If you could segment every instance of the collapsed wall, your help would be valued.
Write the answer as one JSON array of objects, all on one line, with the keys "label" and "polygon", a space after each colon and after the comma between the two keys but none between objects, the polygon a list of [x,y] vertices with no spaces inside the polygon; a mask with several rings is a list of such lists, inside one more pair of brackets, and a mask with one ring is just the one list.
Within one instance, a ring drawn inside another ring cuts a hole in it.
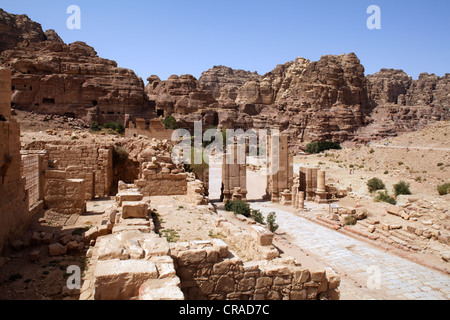
[{"label": "collapsed wall", "polygon": [[20,135],[20,127],[17,121],[11,117],[11,109],[10,105],[11,99],[11,73],[9,69],[0,68],[0,252],[7,241],[22,234],[29,224],[31,217],[28,210],[28,195],[25,189],[25,180],[21,175]]},{"label": "collapsed wall", "polygon": [[56,141],[44,144],[45,146],[39,146],[39,149],[46,149],[50,165],[49,169],[60,170],[67,170],[66,179],[82,179],[86,181],[85,196],[85,200],[90,200],[96,197],[105,197],[110,195],[113,182],[113,154],[114,146],[103,143],[75,142],[58,144]]},{"label": "collapsed wall", "polygon": [[150,203],[137,191],[122,193],[116,200],[118,206],[106,211],[102,225],[85,232],[85,242],[92,244],[87,255],[90,259],[88,269],[81,291],[80,300],[282,300],[298,300],[339,299],[340,278],[330,270],[311,270],[302,266],[298,261],[288,257],[278,258],[278,252],[272,244],[273,234],[255,226],[251,235],[242,238],[242,231],[236,231],[234,227],[222,219],[218,221],[220,226],[228,230],[229,238],[245,239],[246,248],[253,248],[254,256],[262,259],[246,262],[228,249],[228,245],[221,239],[199,240],[187,242],[170,243],[156,232],[154,223],[151,217]]}]

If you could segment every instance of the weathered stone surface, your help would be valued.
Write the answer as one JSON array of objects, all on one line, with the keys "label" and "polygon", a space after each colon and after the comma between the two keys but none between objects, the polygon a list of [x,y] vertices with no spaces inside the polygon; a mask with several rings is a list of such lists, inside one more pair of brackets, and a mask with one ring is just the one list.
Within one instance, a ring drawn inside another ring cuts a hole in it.
[{"label": "weathered stone surface", "polygon": [[265,228],[261,226],[252,226],[252,234],[253,238],[258,245],[264,246],[268,246],[272,245],[274,234]]},{"label": "weathered stone surface", "polygon": [[0,15],[0,27],[2,31],[2,39],[0,39],[0,52],[3,51],[0,64],[7,65],[12,69],[13,75],[12,86],[14,86],[12,102],[17,109],[31,110],[41,113],[68,115],[82,119],[89,123],[94,120],[100,123],[114,122],[119,118],[124,124],[125,114],[153,116],[154,112],[151,108],[146,108],[147,104],[144,93],[144,83],[133,71],[118,67],[116,62],[99,57],[93,48],[82,42],[77,42],[67,45],[59,37],[54,30],[48,30],[45,34],[39,24],[30,20],[27,16],[9,14],[1,10]]},{"label": "weathered stone surface", "polygon": [[116,260],[109,260],[107,261],[98,261],[94,277],[95,277],[94,283],[95,291],[94,296],[96,300],[127,300],[138,296],[140,286],[150,279],[157,279],[158,275],[156,267],[154,263],[150,261],[140,260],[126,260],[122,261]]},{"label": "weathered stone surface", "polygon": [[134,218],[146,218],[148,215],[148,205],[146,202],[134,201],[126,201],[122,202],[122,210],[123,208],[122,217],[123,219]]},{"label": "weathered stone surface", "polygon": [[26,15],[18,15],[10,14],[1,9],[0,10],[0,28],[2,35],[0,42],[0,52],[6,50],[13,49],[20,43],[24,41],[27,42],[40,42],[46,40],[47,38],[40,24],[33,21]]},{"label": "weathered stone surface", "polygon": [[146,281],[139,289],[139,300],[184,300],[184,295],[180,288],[180,281],[178,277],[173,278],[161,279],[154,279]]},{"label": "weathered stone surface", "polygon": [[48,246],[49,250],[49,256],[58,256],[63,255],[67,253],[67,246],[64,246],[59,243],[55,243]]}]

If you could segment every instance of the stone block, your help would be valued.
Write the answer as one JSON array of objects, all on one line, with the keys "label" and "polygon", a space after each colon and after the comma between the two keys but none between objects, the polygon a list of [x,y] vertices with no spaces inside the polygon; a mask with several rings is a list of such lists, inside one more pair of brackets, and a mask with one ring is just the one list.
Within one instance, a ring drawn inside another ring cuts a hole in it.
[{"label": "stone block", "polygon": [[184,295],[180,288],[180,281],[178,277],[162,279],[152,279],[145,282],[139,289],[139,300],[185,300]]},{"label": "stone block", "polygon": [[95,300],[127,300],[138,297],[140,288],[145,282],[151,279],[157,279],[158,273],[155,265],[152,261],[140,260],[126,260],[122,261],[116,260],[109,260],[107,261],[98,261],[96,270],[94,276],[94,296]]},{"label": "stone block", "polygon": [[29,253],[29,260],[32,262],[39,260],[40,256],[40,251],[38,250],[34,250]]},{"label": "stone block", "polygon": [[57,243],[49,245],[49,256],[58,256],[63,255],[67,253],[67,246],[64,246],[59,243]]},{"label": "stone block", "polygon": [[139,201],[143,200],[143,196],[138,190],[132,189],[126,189],[128,190],[123,190],[119,192],[116,196],[116,201],[119,206],[122,206],[122,203],[125,201],[139,202]]},{"label": "stone block", "polygon": [[150,235],[139,242],[141,246],[144,251],[146,259],[150,259],[152,257],[169,255],[170,249],[169,244],[166,239],[153,234],[148,234]]},{"label": "stone block", "polygon": [[252,236],[255,242],[259,245],[264,246],[268,246],[272,245],[274,236],[274,234],[265,228],[261,226],[252,226],[251,231],[252,229]]},{"label": "stone block", "polygon": [[122,212],[122,217],[123,219],[134,218],[146,218],[148,215],[148,205],[146,202],[134,201],[123,201],[122,204],[123,211]]}]

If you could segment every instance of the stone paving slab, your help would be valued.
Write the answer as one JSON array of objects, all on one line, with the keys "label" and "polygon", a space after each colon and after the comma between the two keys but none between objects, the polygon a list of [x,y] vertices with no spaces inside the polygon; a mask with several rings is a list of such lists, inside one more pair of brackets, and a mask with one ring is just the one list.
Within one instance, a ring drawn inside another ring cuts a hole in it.
[{"label": "stone paving slab", "polygon": [[313,254],[322,257],[336,270],[345,270],[346,275],[352,275],[363,289],[365,294],[362,299],[371,298],[369,293],[373,291],[373,299],[381,297],[384,299],[393,300],[397,299],[406,300],[424,299],[429,300],[450,300],[450,276],[395,255],[376,248],[371,245],[312,222],[293,213],[272,207],[271,203],[252,203],[251,208],[260,210],[265,216],[272,211],[276,212],[277,222],[280,226],[278,232],[285,232],[293,238],[296,245],[307,250]]}]

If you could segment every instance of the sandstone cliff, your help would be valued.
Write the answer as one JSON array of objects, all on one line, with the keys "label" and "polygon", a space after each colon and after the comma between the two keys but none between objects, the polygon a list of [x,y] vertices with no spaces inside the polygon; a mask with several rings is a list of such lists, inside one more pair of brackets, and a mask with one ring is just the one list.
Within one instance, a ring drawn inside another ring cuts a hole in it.
[{"label": "sandstone cliff", "polygon": [[14,49],[19,43],[24,41],[31,42],[39,42],[47,39],[45,33],[44,33],[40,24],[31,20],[27,15],[15,15],[6,12],[0,8],[0,52],[5,50]]},{"label": "sandstone cliff", "polygon": [[82,42],[77,42],[66,45],[54,30],[49,30],[44,33],[40,25],[31,21],[24,15],[20,16],[12,15],[1,12],[0,17],[0,28],[13,31],[1,35],[6,40],[1,43],[3,48],[12,50],[4,50],[0,55],[0,64],[12,70],[12,81],[11,85],[12,97],[12,107],[23,110],[32,111],[39,113],[64,115],[84,119],[87,123],[94,121],[101,123],[119,121],[123,123],[138,116],[154,117],[154,113],[149,107],[142,80],[131,70],[118,67],[115,61],[100,58],[93,48]]},{"label": "sandstone cliff", "polygon": [[87,122],[96,121],[101,123],[119,121],[125,124],[138,117],[149,119],[159,116],[174,115],[180,127],[192,129],[195,121],[202,121],[204,130],[214,126],[220,128],[265,129],[278,128],[291,136],[291,146],[298,150],[311,141],[322,140],[365,142],[420,128],[436,121],[450,119],[450,74],[441,77],[424,73],[416,81],[401,70],[383,69],[373,75],[365,76],[363,67],[355,54],[325,55],[318,62],[302,58],[279,65],[272,71],[262,76],[257,73],[217,66],[204,72],[198,80],[191,75],[173,75],[163,82],[157,75],[149,76],[147,85],[131,70],[119,68],[116,62],[99,57],[93,48],[82,42],[66,45],[53,29],[43,32],[41,26],[24,15],[12,15],[0,10],[0,65],[12,68],[12,106],[18,109],[79,118]]}]

